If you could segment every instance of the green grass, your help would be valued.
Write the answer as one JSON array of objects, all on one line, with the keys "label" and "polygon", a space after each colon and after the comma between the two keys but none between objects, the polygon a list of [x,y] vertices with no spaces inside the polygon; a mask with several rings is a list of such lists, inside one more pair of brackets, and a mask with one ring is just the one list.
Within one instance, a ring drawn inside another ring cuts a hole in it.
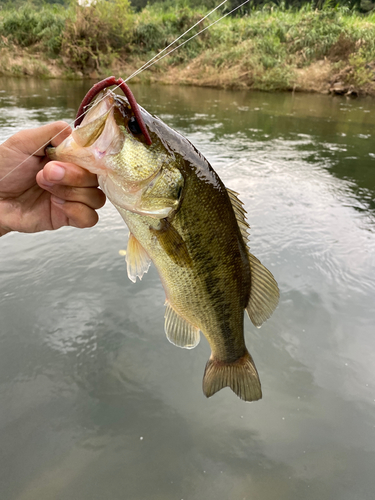
[{"label": "green grass", "polygon": [[26,4],[18,9],[9,8],[0,11],[0,36],[4,37],[1,43],[12,43],[22,47],[27,47],[39,45],[40,50],[47,50],[49,54],[59,54],[61,47],[62,33],[64,29],[66,19],[68,18],[68,11],[57,6],[46,6],[37,10],[30,4]]},{"label": "green grass", "polygon": [[[183,67],[195,58],[220,75],[233,68],[236,75],[248,75],[244,81],[248,87],[272,90],[292,88],[296,72],[318,61],[329,61],[337,72],[345,69],[345,79],[354,85],[361,86],[371,85],[374,80],[375,48],[375,13],[364,15],[343,7],[338,8],[326,7],[318,11],[307,4],[298,11],[275,6],[266,6],[241,17],[227,17],[189,42],[150,70],[152,74],[163,73],[171,67]],[[108,72],[113,64],[120,60],[137,63],[145,62],[172,42],[208,12],[202,7],[191,8],[185,1],[149,5],[138,13],[132,12],[129,0],[102,0],[88,7],[53,5],[45,5],[36,9],[32,4],[23,5],[16,9],[9,6],[0,11],[0,47],[26,49],[47,58],[54,57],[64,62],[65,72],[70,74],[75,71],[86,74],[95,69],[100,75]],[[192,30],[182,41],[220,17],[216,11],[200,25]]]}]

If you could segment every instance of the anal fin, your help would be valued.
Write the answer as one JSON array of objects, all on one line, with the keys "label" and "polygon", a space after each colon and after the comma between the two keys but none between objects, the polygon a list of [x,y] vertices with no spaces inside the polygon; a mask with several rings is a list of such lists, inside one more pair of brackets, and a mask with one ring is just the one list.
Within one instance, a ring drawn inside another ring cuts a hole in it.
[{"label": "anal fin", "polygon": [[127,270],[128,275],[129,279],[135,283],[137,278],[142,279],[143,275],[147,272],[150,266],[151,260],[147,253],[139,242],[132,233],[130,233],[128,243],[126,254]]},{"label": "anal fin", "polygon": [[166,335],[169,341],[176,346],[188,349],[191,349],[197,346],[200,340],[200,330],[192,325],[179,315],[167,301],[165,315],[165,329]]}]

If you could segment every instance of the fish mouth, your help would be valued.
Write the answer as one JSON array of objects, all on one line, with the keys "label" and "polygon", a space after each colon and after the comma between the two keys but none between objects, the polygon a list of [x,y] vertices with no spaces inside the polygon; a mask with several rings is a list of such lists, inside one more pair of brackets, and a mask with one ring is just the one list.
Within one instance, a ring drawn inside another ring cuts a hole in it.
[{"label": "fish mouth", "polygon": [[[49,145],[45,150],[47,157],[52,160],[70,161],[79,164],[93,173],[104,173],[97,161],[109,154],[116,154],[120,152],[124,143],[125,137],[122,129],[126,128],[131,118],[135,123],[135,130],[139,132],[137,138],[148,145],[152,144],[151,138],[141,115],[140,109],[130,89],[122,79],[111,76],[99,82],[92,87],[81,102],[74,124],[75,128],[70,136],[56,148]],[[118,87],[124,92],[125,97],[118,96],[108,88],[114,85]],[[95,161],[96,167],[92,166]]]},{"label": "fish mouth", "polygon": [[92,87],[81,102],[74,124],[76,128],[84,119],[86,112],[85,110],[90,104],[102,91],[107,90],[111,86],[115,85],[122,90],[130,106],[130,108],[133,112],[138,125],[145,139],[146,145],[151,145],[152,141],[145,124],[142,118],[140,110],[135,98],[130,89],[122,78],[116,79],[113,75],[99,82]]},{"label": "fish mouth", "polygon": [[50,160],[57,160],[56,153],[56,147],[51,146],[53,145],[48,145],[45,149],[45,154],[48,158]]},{"label": "fish mouth", "polygon": [[121,109],[118,111],[119,106],[124,106],[118,102],[117,96],[111,90],[107,90],[101,95],[99,95],[83,119],[81,125],[74,129],[70,136],[64,140],[61,144],[56,147],[48,146],[45,150],[47,157],[51,160],[56,160],[74,163],[96,174],[103,174],[106,167],[100,161],[104,156],[118,154],[121,150],[125,140],[125,136],[120,126],[123,119],[121,117]]},{"label": "fish mouth", "polygon": [[[114,120],[113,112],[115,107],[115,95],[111,90],[107,90],[103,93],[99,94],[97,98],[94,102],[91,107],[86,113],[80,125],[75,128],[72,133],[72,137],[78,146],[86,148],[92,146],[103,134],[108,123]],[[116,125],[113,122],[113,127]]]}]

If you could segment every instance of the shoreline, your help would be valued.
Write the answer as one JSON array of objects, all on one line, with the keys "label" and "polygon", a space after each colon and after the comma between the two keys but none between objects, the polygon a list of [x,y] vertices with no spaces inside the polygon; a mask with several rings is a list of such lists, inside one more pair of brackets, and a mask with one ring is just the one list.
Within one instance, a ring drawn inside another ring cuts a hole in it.
[{"label": "shoreline", "polygon": [[[131,10],[129,0],[113,0],[113,3],[94,3],[89,6],[72,5],[68,7],[45,5],[39,12],[28,3],[18,9],[8,7],[0,12],[0,74],[5,76],[47,78],[99,80],[110,75],[129,75],[169,47],[193,25],[191,41],[172,54],[173,48],[168,56],[134,78],[135,82],[201,86],[214,88],[268,91],[289,91],[354,96],[375,96],[375,13],[363,15],[343,7],[315,9],[309,4],[298,10],[284,8],[258,9],[239,17],[227,17],[198,37],[199,29],[211,27],[205,19],[207,10],[185,6],[165,6],[155,3],[136,13]],[[210,21],[219,21],[216,13]],[[193,27],[200,22],[204,23],[198,28]]]},{"label": "shoreline", "polygon": [[[241,72],[241,65],[218,69],[201,62],[206,55],[202,54],[187,63],[159,68],[144,72],[134,78],[134,82],[153,83],[168,85],[188,85],[204,87],[239,90],[313,93],[352,96],[368,96],[375,97],[375,63],[369,68],[373,73],[373,81],[358,85],[349,84],[346,77],[354,70],[349,64],[339,71],[333,63],[326,58],[314,62],[303,68],[296,68],[288,84],[279,86],[275,85],[269,89],[254,84],[253,71]],[[119,58],[112,62],[111,67],[99,71],[95,70],[85,74],[80,71],[75,71],[58,58],[54,60],[42,57],[39,53],[4,48],[0,48],[0,76],[7,77],[74,80],[90,79],[97,81],[113,74],[120,75],[130,75],[145,61],[129,61],[125,63]]]}]

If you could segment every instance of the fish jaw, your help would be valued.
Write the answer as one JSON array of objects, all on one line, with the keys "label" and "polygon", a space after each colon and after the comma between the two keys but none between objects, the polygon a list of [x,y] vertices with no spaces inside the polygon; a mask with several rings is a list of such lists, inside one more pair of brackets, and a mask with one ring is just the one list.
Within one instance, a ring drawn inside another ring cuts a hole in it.
[{"label": "fish jaw", "polygon": [[49,159],[64,162],[73,163],[95,174],[103,173],[103,167],[98,165],[95,156],[91,150],[87,148],[81,147],[75,142],[74,137],[71,135],[66,139],[57,147],[46,147],[46,153]]},{"label": "fish jaw", "polygon": [[87,122],[83,121],[81,126],[76,129],[58,146],[54,148],[50,147],[46,149],[47,154],[50,159],[73,163],[89,171],[94,174],[104,175],[108,169],[107,158],[111,155],[118,154],[122,149],[125,138],[114,117],[114,111],[112,107],[99,116],[94,115],[94,120]]}]

